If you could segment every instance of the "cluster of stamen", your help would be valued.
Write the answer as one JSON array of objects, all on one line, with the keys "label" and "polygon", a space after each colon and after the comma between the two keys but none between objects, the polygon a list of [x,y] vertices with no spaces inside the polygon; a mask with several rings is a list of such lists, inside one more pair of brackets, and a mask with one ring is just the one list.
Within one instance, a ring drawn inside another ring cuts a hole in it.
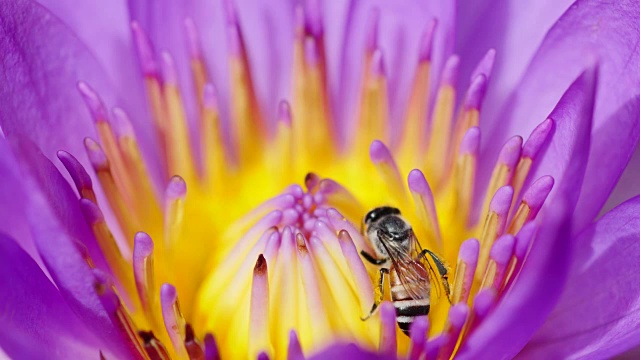
[{"label": "cluster of stamen", "polygon": [[[515,284],[537,230],[535,220],[554,184],[550,176],[529,181],[531,166],[550,135],[554,122],[549,119],[538,126],[525,143],[518,135],[504,143],[482,201],[476,193],[480,143],[480,108],[495,56],[491,50],[476,67],[458,113],[456,105],[459,58],[454,55],[447,60],[430,110],[431,45],[436,28],[435,21],[425,27],[412,90],[399,139],[391,138],[384,56],[376,41],[380,13],[375,11],[369,24],[371,35],[365,49],[361,96],[351,141],[339,143],[328,100],[323,34],[317,9],[297,9],[294,35],[292,101],[281,101],[274,125],[259,110],[240,29],[232,9],[228,17],[233,122],[227,135],[221,122],[215,90],[209,80],[195,25],[188,19],[185,24],[198,111],[197,138],[190,137],[174,61],[168,53],[156,56],[144,31],[135,23],[133,28],[153,120],[152,128],[160,143],[160,157],[166,182],[158,185],[146,164],[127,114],[118,108],[110,114],[96,93],[85,83],[78,85],[95,122],[98,139],[85,138],[86,151],[103,193],[95,193],[90,176],[75,157],[61,150],[58,155],[76,185],[83,213],[104,255],[109,269],[95,269],[95,290],[134,357],[151,359],[241,357],[281,357],[318,349],[338,339],[354,341],[388,355],[406,352],[409,358],[448,359],[487,316],[500,298]],[[397,206],[413,226],[421,245],[439,254],[451,264],[451,304],[442,299],[431,309],[430,320],[418,317],[412,325],[410,340],[398,334],[394,307],[383,302],[378,320],[361,321],[375,299],[371,280],[377,270],[361,261],[359,251],[373,252],[358,226],[367,210],[380,205]],[[103,202],[107,202],[116,221],[105,217]],[[289,183],[303,178],[306,189]],[[90,267],[96,267],[79,244]]]}]

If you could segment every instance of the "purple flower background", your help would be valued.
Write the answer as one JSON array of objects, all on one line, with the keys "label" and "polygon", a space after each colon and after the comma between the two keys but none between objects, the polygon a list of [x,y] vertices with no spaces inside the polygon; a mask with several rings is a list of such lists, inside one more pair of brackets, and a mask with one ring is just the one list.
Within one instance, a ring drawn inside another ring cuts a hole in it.
[{"label": "purple flower background", "polygon": [[[630,198],[640,193],[640,157],[632,157],[640,136],[640,4],[633,1],[457,1],[309,1],[323,15],[317,31],[324,31],[330,100],[341,139],[352,137],[355,104],[363,49],[367,41],[367,18],[375,6],[381,10],[379,45],[387,56],[391,118],[401,118],[409,95],[413,73],[409,60],[415,59],[425,19],[438,18],[432,66],[441,70],[447,57],[455,52],[461,59],[460,79],[467,80],[487,49],[496,49],[496,60],[482,112],[483,155],[493,158],[507,137],[527,133],[548,116],[556,121],[555,133],[542,158],[533,169],[531,178],[552,174],[557,184],[545,207],[544,222],[518,284],[462,346],[458,354],[462,358],[606,358],[640,345],[640,197]],[[0,139],[0,245],[0,347],[11,358],[96,358],[100,348],[125,359],[131,351],[119,336],[92,288],[93,280],[75,246],[75,239],[91,239],[74,193],[57,169],[56,152],[63,149],[73,154],[89,169],[81,139],[96,132],[75,86],[78,80],[86,81],[99,91],[106,103],[122,106],[131,116],[145,158],[158,178],[162,170],[154,138],[145,129],[149,123],[142,80],[131,35],[130,20],[137,20],[146,31],[157,49],[168,49],[175,57],[185,98],[194,98],[188,82],[188,57],[181,25],[185,17],[192,17],[198,26],[212,79],[218,87],[223,122],[230,118],[227,38],[224,31],[226,3],[219,1],[131,1],[19,0],[0,2],[0,126],[5,136]],[[290,95],[294,1],[235,0],[260,106],[265,114],[276,114],[277,101]],[[86,249],[97,264],[105,261],[97,245],[89,243]],[[489,167],[477,170],[485,183],[491,172]],[[194,122],[195,104],[189,104],[186,115]],[[604,206],[611,210],[597,219]]]}]

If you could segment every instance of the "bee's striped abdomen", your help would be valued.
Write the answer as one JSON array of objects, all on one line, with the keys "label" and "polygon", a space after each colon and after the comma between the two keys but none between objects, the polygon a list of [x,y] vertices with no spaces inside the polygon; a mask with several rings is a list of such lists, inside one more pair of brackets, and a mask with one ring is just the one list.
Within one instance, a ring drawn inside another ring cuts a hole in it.
[{"label": "bee's striped abdomen", "polygon": [[[390,285],[391,297],[396,310],[396,316],[398,325],[403,332],[409,336],[409,329],[413,321],[419,317],[428,315],[430,308],[430,285],[428,284],[428,277],[419,280],[427,283],[420,283],[416,282],[403,284],[393,266],[390,271]],[[417,298],[412,297],[408,289],[417,294],[422,296]]]}]

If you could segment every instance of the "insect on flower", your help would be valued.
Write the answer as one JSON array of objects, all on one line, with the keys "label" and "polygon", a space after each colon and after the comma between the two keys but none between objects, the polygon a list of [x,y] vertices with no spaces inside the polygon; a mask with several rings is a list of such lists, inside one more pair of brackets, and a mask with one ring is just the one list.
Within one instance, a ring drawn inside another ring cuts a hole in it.
[{"label": "insect on flower", "polygon": [[417,317],[427,316],[430,310],[431,281],[437,278],[435,272],[425,255],[431,256],[439,274],[440,283],[435,286],[437,297],[440,298],[440,285],[444,290],[450,303],[450,289],[448,281],[448,270],[442,260],[430,250],[422,248],[410,224],[402,217],[399,209],[387,206],[375,208],[367,213],[364,219],[364,233],[373,246],[377,256],[361,251],[363,258],[380,268],[374,303],[368,315],[361,320],[367,320],[376,310],[384,298],[384,283],[385,275],[389,275],[391,297],[395,306],[398,326],[408,337],[410,326]]}]

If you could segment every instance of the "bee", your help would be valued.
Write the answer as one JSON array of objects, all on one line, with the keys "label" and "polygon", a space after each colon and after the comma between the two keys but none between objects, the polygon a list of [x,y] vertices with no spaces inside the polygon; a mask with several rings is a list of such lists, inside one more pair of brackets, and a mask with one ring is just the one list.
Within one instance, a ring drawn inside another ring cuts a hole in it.
[{"label": "bee", "polygon": [[[402,217],[399,209],[387,206],[382,206],[369,211],[364,218],[363,227],[363,232],[373,246],[375,255],[362,250],[361,254],[364,259],[373,264],[380,267],[375,299],[369,314],[361,320],[366,320],[373,315],[384,297],[384,281],[387,274],[390,278],[390,289],[392,301],[395,307],[398,326],[408,337],[411,324],[417,317],[427,316],[430,309],[431,282],[437,278],[436,274],[426,256],[430,256],[438,272],[441,284],[450,303],[450,292],[447,267],[432,251],[422,248],[410,224]],[[440,296],[440,284],[435,284],[436,295]]]}]

